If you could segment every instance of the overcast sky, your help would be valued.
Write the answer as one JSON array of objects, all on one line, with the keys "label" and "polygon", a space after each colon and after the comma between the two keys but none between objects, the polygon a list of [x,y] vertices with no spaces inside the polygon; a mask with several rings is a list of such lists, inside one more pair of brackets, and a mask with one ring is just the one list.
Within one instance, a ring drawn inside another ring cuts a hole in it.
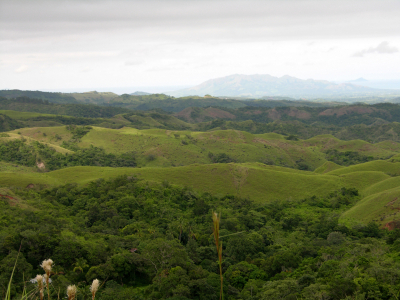
[{"label": "overcast sky", "polygon": [[400,79],[400,0],[318,0],[314,1],[292,0],[211,0],[132,0],[128,1],[76,0],[65,1],[59,0],[0,0],[0,89],[64,90],[97,88],[98,90],[136,87],[175,86],[186,86],[195,85],[209,79],[234,74],[269,74],[275,76],[291,75],[303,79],[351,80],[361,77],[372,80]]}]

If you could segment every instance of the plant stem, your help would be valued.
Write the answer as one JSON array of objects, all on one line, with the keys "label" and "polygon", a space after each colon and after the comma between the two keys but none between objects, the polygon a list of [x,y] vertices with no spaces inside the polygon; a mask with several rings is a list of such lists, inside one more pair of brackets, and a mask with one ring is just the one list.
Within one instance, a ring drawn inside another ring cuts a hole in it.
[{"label": "plant stem", "polygon": [[215,212],[213,212],[213,231],[215,242],[216,247],[218,256],[218,260],[220,271],[221,288],[220,289],[220,300],[223,300],[223,284],[222,265],[222,242],[219,241],[220,237],[219,234],[220,216]]}]

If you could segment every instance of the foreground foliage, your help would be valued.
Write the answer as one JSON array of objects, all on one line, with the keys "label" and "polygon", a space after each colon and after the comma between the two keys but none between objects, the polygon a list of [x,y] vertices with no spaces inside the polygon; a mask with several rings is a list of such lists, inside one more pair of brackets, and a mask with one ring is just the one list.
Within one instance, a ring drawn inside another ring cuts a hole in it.
[{"label": "foreground foliage", "polygon": [[21,200],[16,204],[5,198],[0,202],[0,285],[2,296],[5,292],[21,244],[21,250],[13,278],[11,293],[16,300],[25,285],[28,292],[36,286],[26,281],[40,272],[40,262],[51,257],[55,263],[52,273],[53,298],[57,298],[57,290],[65,291],[68,285],[77,283],[78,299],[90,299],[89,283],[96,278],[105,283],[95,299],[220,299],[219,261],[213,234],[211,212],[216,210],[221,217],[219,225],[219,235],[222,242],[222,265],[224,299],[355,299],[396,299],[400,286],[399,255],[400,235],[398,231],[384,232],[373,223],[352,228],[338,224],[338,215],[359,199],[357,190],[343,188],[324,198],[316,197],[259,204],[246,199],[232,196],[216,197],[209,194],[197,194],[189,189],[171,186],[166,182],[158,187],[124,176],[109,181],[99,180],[82,187],[68,185],[50,189],[14,190]]}]

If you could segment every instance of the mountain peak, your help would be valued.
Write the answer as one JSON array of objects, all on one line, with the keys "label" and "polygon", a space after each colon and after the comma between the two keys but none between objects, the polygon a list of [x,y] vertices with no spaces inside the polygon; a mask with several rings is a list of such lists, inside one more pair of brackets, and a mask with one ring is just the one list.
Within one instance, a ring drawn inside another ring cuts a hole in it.
[{"label": "mountain peak", "polygon": [[353,80],[347,81],[350,82],[367,82],[369,81],[361,77],[360,78]]}]

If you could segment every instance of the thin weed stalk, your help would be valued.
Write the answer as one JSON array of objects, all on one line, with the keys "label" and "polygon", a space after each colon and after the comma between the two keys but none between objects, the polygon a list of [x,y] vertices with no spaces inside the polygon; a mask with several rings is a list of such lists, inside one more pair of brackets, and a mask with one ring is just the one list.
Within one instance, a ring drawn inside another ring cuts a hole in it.
[{"label": "thin weed stalk", "polygon": [[6,293],[5,300],[10,300],[11,298],[11,285],[14,274],[16,267],[18,259],[21,249],[22,244],[21,243],[17,256],[12,272],[7,289]]},{"label": "thin weed stalk", "polygon": [[222,265],[222,241],[218,240],[220,239],[219,233],[220,221],[220,216],[215,212],[212,213],[213,223],[213,233],[217,252],[218,256],[218,261],[220,272],[220,279],[221,283],[220,292],[220,300],[223,300],[223,284]]}]

